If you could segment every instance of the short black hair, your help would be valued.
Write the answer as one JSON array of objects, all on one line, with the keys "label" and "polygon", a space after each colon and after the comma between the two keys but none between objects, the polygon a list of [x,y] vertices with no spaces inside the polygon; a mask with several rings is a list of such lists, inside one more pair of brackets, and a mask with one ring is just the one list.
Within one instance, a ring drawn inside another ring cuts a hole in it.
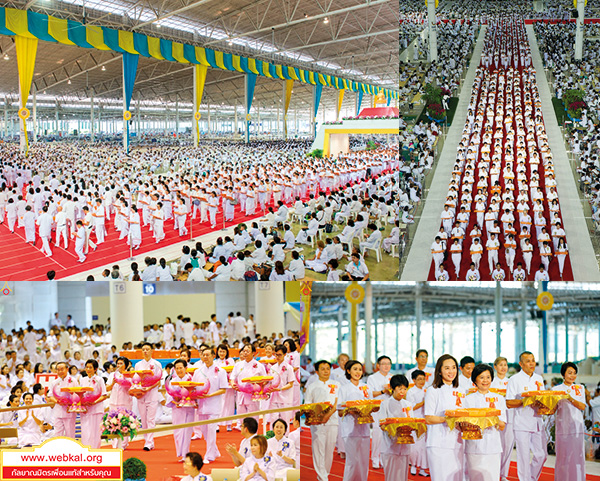
[{"label": "short black hair", "polygon": [[428,351],[424,349],[418,349],[416,352],[415,357],[418,357],[421,353],[425,353],[428,357]]},{"label": "short black hair", "polygon": [[322,364],[327,364],[331,369],[331,363],[325,360],[321,360],[314,364],[314,367],[317,372]]},{"label": "short black hair", "polygon": [[202,455],[197,452],[189,452],[186,454],[186,458],[189,458],[192,465],[193,466],[199,471],[202,469],[203,465],[204,465]]},{"label": "short black hair", "polygon": [[386,359],[390,361],[391,364],[392,362],[391,358],[386,355],[381,355],[377,360],[377,364],[379,364],[382,360]]},{"label": "short black hair", "polygon": [[490,373],[491,378],[492,382],[494,378],[494,371],[492,367],[490,365],[481,363],[483,364],[476,365],[474,369],[471,376],[471,380],[475,385],[477,377],[486,371]]},{"label": "short black hair", "polygon": [[564,378],[566,372],[568,368],[572,368],[574,369],[576,373],[578,373],[578,369],[576,365],[572,362],[566,362],[562,364],[561,369],[561,376]]},{"label": "short black hair", "polygon": [[467,365],[467,364],[472,363],[474,364],[475,362],[474,358],[470,356],[464,356],[460,361],[460,367],[463,368]]},{"label": "short black hair", "polygon": [[242,426],[246,428],[251,434],[256,434],[258,430],[258,422],[252,417],[247,417],[243,419]]},{"label": "short black hair", "polygon": [[393,376],[392,376],[390,380],[390,386],[393,391],[396,387],[403,386],[407,388],[408,388],[409,384],[408,379],[402,374],[397,374]]},{"label": "short black hair", "polygon": [[141,348],[142,348],[147,345],[148,346],[152,349],[154,349],[153,343],[152,345],[151,343],[146,341],[142,343]]},{"label": "short black hair", "polygon": [[417,377],[421,375],[426,377],[426,373],[424,371],[417,369],[411,373],[411,376],[412,380],[416,380]]}]

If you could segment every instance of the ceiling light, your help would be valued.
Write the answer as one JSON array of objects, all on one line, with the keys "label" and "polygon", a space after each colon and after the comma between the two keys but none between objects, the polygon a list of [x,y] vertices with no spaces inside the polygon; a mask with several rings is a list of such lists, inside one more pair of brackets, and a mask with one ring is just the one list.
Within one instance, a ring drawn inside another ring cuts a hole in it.
[{"label": "ceiling light", "polygon": [[9,60],[9,58],[8,54],[5,54],[3,58],[5,59],[3,60]]},{"label": "ceiling light", "polygon": [[67,83],[70,85],[72,83],[70,79],[69,78]]},{"label": "ceiling light", "polygon": [[233,44],[232,40],[229,40],[228,43],[229,47],[230,46]]},{"label": "ceiling light", "polygon": [[308,14],[305,13],[304,16],[304,18],[308,18]]},{"label": "ceiling light", "polygon": [[160,28],[161,26],[161,24],[159,23],[157,23],[155,24],[157,28]]},{"label": "ceiling light", "polygon": [[101,69],[102,71],[106,71],[106,69],[104,65],[103,65]]},{"label": "ceiling light", "polygon": [[323,23],[328,24],[329,22],[329,21],[328,17],[325,17],[323,21]]}]

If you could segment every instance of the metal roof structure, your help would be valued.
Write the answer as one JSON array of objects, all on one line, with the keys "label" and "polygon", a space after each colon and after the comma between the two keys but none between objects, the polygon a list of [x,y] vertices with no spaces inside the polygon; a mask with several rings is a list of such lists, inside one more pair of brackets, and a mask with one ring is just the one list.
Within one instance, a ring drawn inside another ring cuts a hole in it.
[{"label": "metal roof structure", "polygon": [[[265,60],[394,89],[398,88],[398,3],[389,0],[130,0],[0,0],[0,6],[30,10],[91,25],[111,27]],[[74,109],[76,105],[89,105],[90,96],[107,107],[122,98],[122,75],[121,56],[115,52],[81,48],[48,42],[39,42],[34,79],[40,113],[58,102],[63,110]],[[192,66],[141,57],[132,102],[140,101],[143,107],[164,109],[178,101],[182,114],[188,108],[192,112]],[[208,69],[203,105],[210,103],[212,109],[233,112],[232,107],[237,105],[241,113],[244,91],[243,73]],[[15,110],[18,94],[18,78],[14,43],[12,37],[0,36],[0,97],[8,97],[8,101]],[[256,87],[254,105],[260,105],[261,112],[276,111],[282,104],[282,82],[275,79],[259,78]],[[296,83],[289,110],[304,114],[310,113],[312,94],[310,86]],[[334,112],[338,94],[334,89],[324,88],[321,105]],[[346,95],[343,107],[350,109],[354,104],[354,95]],[[121,109],[115,108],[115,116],[121,116]]]}]

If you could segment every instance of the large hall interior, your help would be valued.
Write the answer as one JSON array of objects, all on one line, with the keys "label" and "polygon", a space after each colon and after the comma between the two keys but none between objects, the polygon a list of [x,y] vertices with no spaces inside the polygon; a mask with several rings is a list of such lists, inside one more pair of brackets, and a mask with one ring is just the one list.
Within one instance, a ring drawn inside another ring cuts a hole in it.
[{"label": "large hall interior", "polygon": [[354,0],[273,2],[265,0],[141,0],[13,0],[0,2],[0,244],[0,278],[11,280],[101,280],[119,264],[121,277],[153,281],[192,278],[196,280],[293,280],[350,277],[394,280],[398,273],[398,93],[397,4],[390,0]]},{"label": "large hall interior", "polygon": [[500,1],[461,0],[428,2],[408,1],[400,5],[401,212],[400,280],[410,281],[436,280],[599,281],[598,144],[597,90],[599,5],[595,1],[583,2],[564,0]]}]

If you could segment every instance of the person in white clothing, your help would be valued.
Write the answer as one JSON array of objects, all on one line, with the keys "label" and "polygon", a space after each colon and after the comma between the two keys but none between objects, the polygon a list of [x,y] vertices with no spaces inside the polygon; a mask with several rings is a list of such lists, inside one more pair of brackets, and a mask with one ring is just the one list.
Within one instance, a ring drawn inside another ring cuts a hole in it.
[{"label": "person in white clothing", "polygon": [[[376,367],[377,372],[368,377],[367,384],[371,390],[374,399],[384,401],[389,398],[391,393],[390,384],[390,380],[392,376],[390,372],[392,365],[391,359],[386,355],[378,357]],[[373,414],[374,423],[372,435],[371,456],[372,464],[374,469],[378,469],[381,465],[380,456],[380,452],[383,432],[379,426],[380,414],[377,412]]]},{"label": "person in white clothing", "polygon": [[475,385],[471,379],[471,375],[475,366],[475,360],[470,356],[464,356],[460,361],[460,370],[461,372],[458,377],[460,387],[466,392],[470,389],[474,389]]},{"label": "person in white clothing", "polygon": [[267,453],[273,460],[275,464],[274,469],[276,478],[283,480],[287,478],[287,472],[291,469],[297,468],[295,459],[296,447],[294,441],[289,438],[286,434],[288,424],[282,419],[278,419],[272,424],[272,429],[274,436],[268,440],[268,449]]},{"label": "person in white clothing", "polygon": [[57,363],[56,368],[56,372],[59,378],[52,382],[48,391],[47,401],[56,403],[53,408],[54,422],[54,432],[56,436],[63,436],[75,438],[75,430],[76,414],[68,412],[68,406],[63,404],[59,404],[57,400],[54,396],[54,392],[59,390],[64,387],[74,387],[78,385],[75,379],[68,374],[69,367],[66,362],[62,361]]},{"label": "person in white clothing", "polygon": [[344,404],[349,401],[372,399],[371,389],[361,381],[363,374],[363,366],[359,361],[351,360],[345,364],[345,376],[348,382],[341,385],[339,394],[337,408],[341,417],[340,428],[344,442],[346,453],[352,454],[346,457],[343,481],[364,481],[368,479],[370,442],[370,423],[358,424],[355,415],[359,413],[352,408],[348,409],[346,415]]},{"label": "person in white clothing", "polygon": [[466,440],[465,445],[465,455],[468,468],[469,479],[481,481],[497,481],[500,477],[502,445],[500,431],[504,429],[506,421],[506,403],[503,395],[496,393],[489,393],[494,376],[492,367],[486,364],[479,364],[474,369],[471,376],[472,382],[476,385],[477,391],[465,397],[464,408],[491,408],[500,410],[499,425],[483,430],[482,439],[478,440]]},{"label": "person in white clothing", "polygon": [[455,358],[448,354],[444,354],[437,360],[433,384],[427,391],[425,395],[424,414],[428,425],[427,440],[427,457],[432,481],[463,481],[463,471],[464,457],[463,446],[460,440],[458,431],[450,430],[446,422],[445,411],[451,409],[462,408],[465,395],[464,390],[459,387],[458,376],[458,364]]},{"label": "person in white clothing", "polygon": [[[413,417],[420,418],[424,418],[424,398],[427,390],[426,383],[426,375],[424,371],[417,369],[411,371],[411,379],[414,386],[409,388],[406,397],[407,401],[411,403],[413,407]],[[426,445],[426,435],[417,438],[413,433],[414,443],[411,447],[410,453],[411,475],[416,475],[420,467],[419,476],[430,476],[426,471],[428,469]]]},{"label": "person in white clothing", "polygon": [[[385,433],[383,439],[381,457],[386,480],[403,481],[408,481],[408,469],[409,463],[410,445],[398,444],[395,439],[391,438]],[[409,384],[407,378],[403,375],[394,375],[390,379],[391,396],[384,401],[381,406],[379,419],[407,417],[411,417],[411,413],[413,409],[413,405],[405,399]]]},{"label": "person in white clothing", "polygon": [[[167,401],[166,406],[172,408],[172,418],[173,424],[182,424],[194,421],[194,415],[195,407],[186,405],[174,399],[167,393]],[[173,435],[177,457],[180,462],[184,461],[186,454],[189,452],[193,427],[174,429]],[[192,375],[187,372],[187,361],[183,359],[176,359],[170,376],[166,378],[165,383],[166,387],[171,386],[173,382],[185,382],[192,381]]]},{"label": "person in white clothing", "polygon": [[[275,359],[278,362],[271,367],[271,372],[278,374],[280,379],[279,385],[271,394],[269,409],[285,408],[293,406],[293,390],[296,379],[294,374],[293,367],[285,360],[287,349],[284,345],[280,345],[275,347]],[[274,413],[265,417],[265,419],[272,427],[275,420],[282,419],[287,423],[291,423],[293,413],[289,411],[278,413]]]},{"label": "person in white clothing", "polygon": [[103,378],[97,374],[98,368],[98,362],[94,359],[89,359],[85,364],[85,371],[88,377],[82,377],[80,381],[81,386],[87,387],[91,387],[100,391],[100,397],[96,399],[92,405],[87,405],[87,411],[81,414],[81,443],[89,446],[93,449],[99,449],[101,444],[102,422],[102,417],[104,413],[103,401],[108,398],[106,391],[106,386]]},{"label": "person in white clothing", "polygon": [[183,464],[184,471],[187,475],[180,480],[183,481],[212,481],[211,476],[200,473],[204,463],[202,457],[199,453],[195,452],[190,452],[186,454]]},{"label": "person in white clothing", "polygon": [[251,454],[242,465],[240,469],[240,481],[275,481],[275,462],[271,456],[266,455],[268,447],[267,439],[264,436],[258,435],[251,439],[250,444]]},{"label": "person in white clothing", "polygon": [[585,458],[585,450],[584,443],[586,428],[584,422],[584,412],[586,408],[586,395],[584,386],[576,383],[578,368],[573,362],[566,362],[561,367],[561,372],[564,382],[552,388],[557,391],[564,391],[569,395],[568,399],[559,402],[555,417],[556,449],[556,460],[554,477],[555,481],[582,481],[586,479]]},{"label": "person in white clothing", "polygon": [[[156,414],[159,402],[160,402],[158,389],[161,383],[162,373],[162,367],[160,363],[152,358],[153,350],[151,343],[145,342],[142,346],[143,359],[136,363],[135,370],[153,370],[153,376],[159,378],[153,385],[143,388],[143,392],[136,394],[138,409],[139,411],[143,429],[151,429],[155,427],[156,421]],[[143,450],[148,451],[154,449],[154,433],[144,434],[145,442]]]},{"label": "person in white clothing", "polygon": [[[526,391],[535,391],[544,389],[543,377],[535,373],[536,364],[534,355],[528,351],[524,351],[519,357],[519,364],[522,370],[510,378],[507,386],[506,403],[508,408],[514,410],[514,419],[513,424],[517,453],[517,472],[520,480],[534,481],[538,480],[547,457],[547,442],[542,418],[532,406],[523,406],[522,393]],[[534,454],[532,460],[530,453]]]},{"label": "person in white clothing", "polygon": [[[315,425],[311,425],[311,445],[313,464],[317,477],[317,481],[328,481],[333,461],[333,455],[337,436],[339,419],[336,409],[334,408],[323,415],[323,424]],[[304,400],[306,404],[321,402],[328,402],[333,406],[337,406],[337,400],[340,384],[330,378],[331,372],[331,364],[327,361],[323,360],[315,363],[315,369],[318,379],[307,386]]]},{"label": "person in white clothing", "polygon": [[[511,457],[514,447],[514,436],[512,419],[514,411],[507,409],[507,414],[506,425],[503,431],[501,431],[502,450],[501,463],[501,478],[507,478],[510,465]],[[508,365],[506,357],[498,357],[494,362],[494,366],[495,374],[490,388],[505,396],[509,378],[507,377]]]},{"label": "person in white clothing", "polygon": [[37,218],[36,223],[39,227],[39,235],[42,242],[42,252],[48,257],[53,255],[49,245],[49,240],[51,239],[52,227],[53,219],[51,215],[48,211],[48,207],[46,204],[42,209],[42,214]]},{"label": "person in white clothing", "polygon": [[417,363],[417,366],[407,371],[406,375],[409,380],[409,382],[413,379],[412,374],[413,372],[418,370],[424,372],[425,378],[425,387],[428,387],[432,385],[434,376],[434,368],[427,367],[428,359],[428,351],[424,349],[418,349],[416,353],[415,359]]}]

